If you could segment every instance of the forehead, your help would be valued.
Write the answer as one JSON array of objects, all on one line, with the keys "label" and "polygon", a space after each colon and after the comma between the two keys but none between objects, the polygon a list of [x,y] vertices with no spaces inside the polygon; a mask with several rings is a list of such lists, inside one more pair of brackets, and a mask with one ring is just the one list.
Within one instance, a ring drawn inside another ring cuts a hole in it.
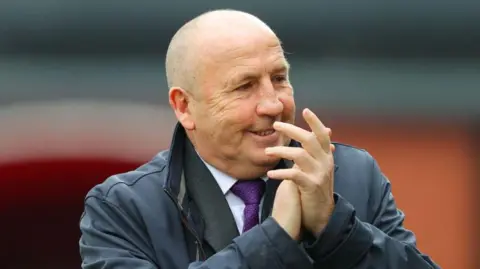
[{"label": "forehead", "polygon": [[205,75],[210,79],[214,79],[223,82],[235,76],[241,75],[244,73],[256,73],[277,71],[283,69],[288,70],[288,63],[284,55],[284,52],[279,40],[274,36],[242,37],[241,35],[231,39],[227,39],[223,42],[219,44],[215,44],[207,48],[205,55],[204,63]]}]

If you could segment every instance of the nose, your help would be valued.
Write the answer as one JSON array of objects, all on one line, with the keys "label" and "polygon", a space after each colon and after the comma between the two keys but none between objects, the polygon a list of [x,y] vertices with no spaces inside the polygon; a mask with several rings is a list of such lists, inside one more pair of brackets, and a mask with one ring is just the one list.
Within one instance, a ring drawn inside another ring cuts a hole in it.
[{"label": "nose", "polygon": [[275,89],[271,83],[268,83],[260,92],[260,100],[257,106],[257,115],[262,116],[276,117],[283,112],[284,106],[282,102],[281,102]]}]

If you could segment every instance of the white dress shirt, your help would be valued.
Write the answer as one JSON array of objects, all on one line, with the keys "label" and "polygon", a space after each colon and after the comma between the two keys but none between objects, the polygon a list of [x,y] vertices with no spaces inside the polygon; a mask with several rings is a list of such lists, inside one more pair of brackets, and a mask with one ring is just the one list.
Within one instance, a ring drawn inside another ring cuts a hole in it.
[{"label": "white dress shirt", "polygon": [[[238,181],[234,178],[217,169],[211,165],[202,160],[205,164],[217,182],[223,193],[230,208],[234,218],[238,230],[240,235],[242,233],[244,224],[244,213],[245,204],[242,199],[238,197],[232,192],[230,190],[233,185]],[[262,207],[264,197],[263,196],[261,200],[259,214],[261,214],[261,205]],[[262,179],[267,180],[267,177],[263,177]]]}]

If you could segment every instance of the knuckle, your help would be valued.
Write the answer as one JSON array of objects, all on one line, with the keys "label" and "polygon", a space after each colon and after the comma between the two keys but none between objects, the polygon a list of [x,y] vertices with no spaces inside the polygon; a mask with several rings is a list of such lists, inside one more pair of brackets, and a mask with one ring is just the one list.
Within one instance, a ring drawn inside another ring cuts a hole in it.
[{"label": "knuckle", "polygon": [[295,177],[299,177],[301,173],[300,169],[293,169],[292,172],[292,176]]},{"label": "knuckle", "polygon": [[317,137],[317,135],[315,133],[311,132],[309,136],[307,138],[307,142],[311,143],[315,143],[318,142]]},{"label": "knuckle", "polygon": [[298,149],[295,154],[295,157],[301,159],[299,158],[304,159],[306,158],[308,154],[305,149],[301,148],[298,148]]},{"label": "knuckle", "polygon": [[323,186],[322,181],[317,180],[313,180],[313,184],[315,188],[321,188]]}]

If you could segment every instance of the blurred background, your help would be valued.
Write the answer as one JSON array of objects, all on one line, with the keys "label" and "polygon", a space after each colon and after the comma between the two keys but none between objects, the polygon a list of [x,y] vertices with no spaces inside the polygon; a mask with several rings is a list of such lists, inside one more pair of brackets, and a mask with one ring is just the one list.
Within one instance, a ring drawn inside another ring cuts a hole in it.
[{"label": "blurred background", "polygon": [[79,231],[78,224],[83,208],[83,198],[89,189],[110,175],[135,168],[168,146],[175,121],[168,105],[164,66],[164,56],[169,40],[183,23],[205,11],[218,8],[232,8],[251,12],[269,24],[282,40],[293,68],[291,73],[298,108],[311,107],[332,130],[335,140],[367,149],[376,159],[393,184],[393,191],[399,206],[407,215],[405,226],[416,233],[419,247],[444,268],[466,269],[478,267],[478,205],[480,142],[480,1],[384,1],[376,0],[354,1],[237,1],[227,4],[223,1],[148,1],[1,0],[0,5],[0,207],[2,242],[0,249],[2,268],[81,268],[78,247]]}]

